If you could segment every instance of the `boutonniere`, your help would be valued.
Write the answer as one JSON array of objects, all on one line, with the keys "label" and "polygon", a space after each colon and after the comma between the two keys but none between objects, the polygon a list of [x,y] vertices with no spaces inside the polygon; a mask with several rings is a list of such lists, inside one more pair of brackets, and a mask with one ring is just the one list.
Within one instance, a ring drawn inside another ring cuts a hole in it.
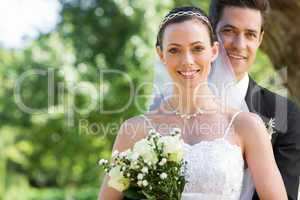
[{"label": "boutonniere", "polygon": [[269,120],[270,121],[266,123],[266,127],[269,135],[270,141],[272,139],[272,135],[276,132],[274,130],[275,124],[275,120],[276,119],[272,118]]}]

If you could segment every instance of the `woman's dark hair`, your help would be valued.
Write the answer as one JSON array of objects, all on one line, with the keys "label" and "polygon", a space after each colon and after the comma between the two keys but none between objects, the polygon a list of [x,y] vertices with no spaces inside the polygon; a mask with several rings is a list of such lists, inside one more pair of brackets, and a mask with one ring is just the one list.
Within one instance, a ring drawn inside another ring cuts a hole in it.
[{"label": "woman's dark hair", "polygon": [[270,9],[270,5],[268,0],[212,0],[210,6],[210,18],[212,21],[213,28],[215,29],[222,16],[223,12],[226,7],[236,7],[254,9],[260,11],[262,18],[262,24],[261,31],[263,31],[263,26],[268,14]]},{"label": "woman's dark hair", "polygon": [[[171,10],[165,17],[161,25],[160,26],[159,31],[157,36],[156,47],[158,47],[163,50],[162,41],[163,35],[165,30],[168,25],[176,23],[180,23],[188,20],[195,19],[199,20],[202,23],[207,26],[207,30],[208,29],[211,42],[212,45],[214,41],[214,36],[213,31],[210,20],[203,10],[199,8],[191,6],[187,7],[178,7]],[[189,13],[194,13],[192,14],[187,14]]]}]

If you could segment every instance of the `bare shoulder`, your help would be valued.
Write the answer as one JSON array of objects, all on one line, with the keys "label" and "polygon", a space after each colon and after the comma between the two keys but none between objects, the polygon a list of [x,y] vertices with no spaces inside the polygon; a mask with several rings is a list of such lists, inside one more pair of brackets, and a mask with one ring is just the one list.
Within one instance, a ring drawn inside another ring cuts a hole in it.
[{"label": "bare shoulder", "polygon": [[265,143],[268,139],[268,134],[264,123],[260,116],[254,113],[248,112],[243,112],[239,113],[235,120],[233,125],[236,133],[238,134],[244,146],[248,146],[246,145],[249,144],[253,145],[253,143],[255,143],[259,144],[260,142]]},{"label": "bare shoulder", "polygon": [[120,127],[117,137],[115,141],[114,148],[120,151],[128,149],[133,147],[134,143],[141,139],[147,137],[146,133],[147,127],[145,123],[145,119],[141,116],[135,116],[133,117],[128,119],[123,122]]},{"label": "bare shoulder", "polygon": [[128,136],[133,137],[138,137],[138,138],[146,136],[146,134],[145,136],[147,126],[146,123],[145,119],[141,116],[135,116],[133,117],[128,119],[123,122],[120,128],[120,130],[118,134],[122,134],[122,133]]},{"label": "bare shoulder", "polygon": [[262,125],[264,128],[264,123],[260,116],[254,113],[248,112],[240,112],[236,118],[234,124],[235,129],[240,130],[254,129],[261,128]]},{"label": "bare shoulder", "polygon": [[228,109],[224,114],[230,122],[236,114],[235,120],[234,118],[233,123],[232,125],[235,130],[236,131],[240,130],[239,132],[242,130],[257,128],[261,127],[259,126],[264,126],[264,122],[262,120],[260,116],[254,113],[249,112],[245,112],[237,109]]}]

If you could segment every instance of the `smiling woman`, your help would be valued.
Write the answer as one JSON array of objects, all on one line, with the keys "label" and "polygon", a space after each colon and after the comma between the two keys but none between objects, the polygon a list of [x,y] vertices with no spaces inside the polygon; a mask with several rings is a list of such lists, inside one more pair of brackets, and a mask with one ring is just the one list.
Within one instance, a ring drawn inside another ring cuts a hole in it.
[{"label": "smiling woman", "polygon": [[43,1],[39,0],[12,0],[8,1],[2,1],[0,5],[0,42],[4,47],[11,48],[19,48],[23,47],[28,40],[38,38],[39,32],[46,33],[54,29],[59,19],[59,13],[61,6],[59,2],[54,0]]},{"label": "smiling woman", "polygon": [[[217,100],[209,86],[208,79],[212,62],[217,58],[219,49],[218,42],[213,41],[211,24],[202,10],[196,7],[179,7],[170,11],[161,23],[157,39],[156,49],[161,61],[170,75],[174,89],[171,96],[163,101],[157,108],[146,114],[130,118],[123,123],[114,144],[114,150],[125,151],[132,148],[142,139],[147,137],[148,129],[162,136],[169,135],[174,127],[181,130],[180,135],[182,139],[183,157],[187,164],[185,173],[187,182],[184,187],[182,195],[175,199],[187,200],[196,199],[200,200],[217,199],[238,200],[242,192],[244,167],[245,162],[251,170],[251,175],[257,180],[256,184],[261,199],[287,199],[282,179],[276,165],[267,131],[261,119],[255,114],[232,109],[223,102]],[[118,200],[123,198],[123,191],[117,191],[108,184],[113,176],[109,175],[104,179],[100,193],[99,199],[111,199]],[[147,181],[146,185],[140,186],[142,191],[151,190],[158,185],[151,185],[152,180],[148,173],[142,175],[141,181]],[[198,128],[194,128],[194,124],[202,124],[213,128],[208,132]],[[121,171],[121,176],[135,180],[131,174]],[[161,188],[175,188],[160,180]],[[138,187],[129,181],[127,187],[130,189]],[[158,168],[149,164],[149,174],[153,173],[153,169]],[[156,195],[164,195],[162,191]],[[173,198],[163,198],[168,200]],[[219,126],[215,127],[216,122]]]},{"label": "smiling woman", "polygon": [[179,85],[184,83],[185,87],[189,85],[191,86],[184,89],[182,88],[175,87],[172,89],[180,89],[180,91],[186,91],[185,89],[192,87],[192,88],[206,81],[210,71],[211,63],[217,57],[218,51],[218,46],[217,42],[214,42],[212,28],[208,19],[202,10],[194,8],[190,10],[185,11],[174,9],[165,19],[160,26],[160,29],[157,38],[157,52],[162,62],[165,65],[168,72],[174,83]]},{"label": "smiling woman", "polygon": [[191,86],[195,86],[204,81],[206,81],[210,70],[211,63],[216,57],[218,52],[217,43],[213,43],[211,46],[211,40],[207,31],[207,27],[203,24],[197,20],[190,20],[181,23],[177,23],[169,25],[164,31],[162,47],[158,47],[157,50],[161,60],[165,65],[170,75],[174,82],[180,84],[184,83],[184,88],[187,84]]}]

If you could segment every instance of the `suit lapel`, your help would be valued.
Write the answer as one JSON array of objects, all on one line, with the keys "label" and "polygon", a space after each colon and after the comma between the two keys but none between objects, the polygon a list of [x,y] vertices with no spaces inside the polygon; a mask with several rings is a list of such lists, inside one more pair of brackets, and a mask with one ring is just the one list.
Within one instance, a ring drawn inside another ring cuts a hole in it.
[{"label": "suit lapel", "polygon": [[245,100],[247,104],[249,111],[260,115],[261,113],[262,115],[261,105],[262,105],[261,93],[261,88],[249,75],[249,83],[246,95]]},{"label": "suit lapel", "polygon": [[[265,124],[269,122],[270,120],[270,118],[266,117],[265,114],[267,110],[267,106],[264,105],[264,101],[262,93],[263,93],[263,88],[258,85],[250,76],[249,79],[249,83],[248,88],[245,99],[247,105],[249,110],[249,112],[255,113],[259,115],[261,117]],[[277,134],[274,134],[271,141],[272,141],[273,146],[277,135]]]}]

